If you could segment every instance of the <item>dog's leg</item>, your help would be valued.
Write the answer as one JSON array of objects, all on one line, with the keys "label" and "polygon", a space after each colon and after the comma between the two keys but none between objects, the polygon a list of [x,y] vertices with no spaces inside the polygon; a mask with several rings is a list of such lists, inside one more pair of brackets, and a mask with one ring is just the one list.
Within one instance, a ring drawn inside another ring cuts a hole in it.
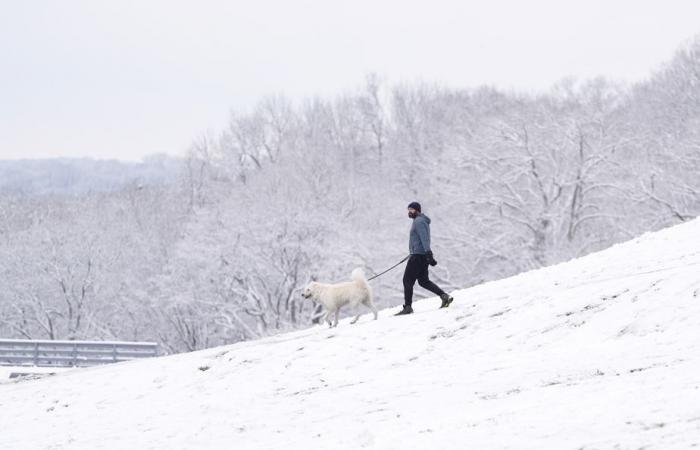
[{"label": "dog's leg", "polygon": [[378,318],[378,311],[371,299],[367,299],[362,303],[366,306],[373,312],[374,316],[374,320],[377,320]]},{"label": "dog's leg", "polygon": [[339,309],[341,308],[337,308],[335,311],[335,320],[333,326],[333,327],[337,327],[339,319]]},{"label": "dog's leg", "polygon": [[358,303],[355,307],[356,317],[349,323],[354,324],[358,321],[361,314],[360,313],[360,304]]},{"label": "dog's leg", "polygon": [[369,306],[372,311],[374,315],[374,320],[377,320],[378,318],[378,311],[374,304],[372,303],[370,303]]}]

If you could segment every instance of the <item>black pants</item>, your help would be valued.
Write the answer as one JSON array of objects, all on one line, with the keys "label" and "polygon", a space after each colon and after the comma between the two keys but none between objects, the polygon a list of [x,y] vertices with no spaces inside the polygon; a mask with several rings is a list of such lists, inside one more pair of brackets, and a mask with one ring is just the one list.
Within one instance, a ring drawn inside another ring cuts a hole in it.
[{"label": "black pants", "polygon": [[417,255],[411,255],[406,266],[403,279],[404,291],[404,306],[412,306],[413,287],[416,281],[418,281],[419,285],[437,295],[445,294],[446,293],[435,284],[429,280],[428,267],[428,263],[425,255],[415,254]]}]

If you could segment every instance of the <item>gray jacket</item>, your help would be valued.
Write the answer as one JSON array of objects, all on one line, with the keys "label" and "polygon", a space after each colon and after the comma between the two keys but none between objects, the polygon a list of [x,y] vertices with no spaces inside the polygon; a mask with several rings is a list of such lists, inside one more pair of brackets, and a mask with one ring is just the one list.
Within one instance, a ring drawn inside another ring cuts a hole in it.
[{"label": "gray jacket", "polygon": [[419,214],[413,221],[410,231],[409,242],[409,251],[411,255],[416,254],[425,254],[430,251],[430,231],[429,226],[431,219],[423,214]]}]

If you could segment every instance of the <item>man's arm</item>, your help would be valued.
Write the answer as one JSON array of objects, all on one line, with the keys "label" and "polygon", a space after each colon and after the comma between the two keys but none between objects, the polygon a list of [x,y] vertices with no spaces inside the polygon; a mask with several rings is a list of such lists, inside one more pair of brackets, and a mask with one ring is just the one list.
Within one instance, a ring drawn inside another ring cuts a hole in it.
[{"label": "man's arm", "polygon": [[434,258],[432,252],[430,248],[430,238],[429,223],[421,221],[417,227],[418,235],[426,255],[427,262],[432,266],[437,265],[437,261]]},{"label": "man's arm", "polygon": [[422,245],[423,249],[426,253],[431,252],[430,245],[430,236],[429,225],[425,221],[421,220],[417,225],[416,230]]}]

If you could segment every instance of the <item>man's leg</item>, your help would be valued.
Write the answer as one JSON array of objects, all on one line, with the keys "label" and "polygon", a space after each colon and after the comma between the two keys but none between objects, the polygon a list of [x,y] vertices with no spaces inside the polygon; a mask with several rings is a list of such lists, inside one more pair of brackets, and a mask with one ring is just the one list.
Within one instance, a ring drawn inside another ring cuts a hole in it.
[{"label": "man's leg", "polygon": [[405,270],[403,278],[404,294],[404,307],[409,307],[412,305],[413,287],[419,275],[420,265],[416,264],[417,260],[415,256],[411,256],[408,261]]},{"label": "man's leg", "polygon": [[452,302],[453,298],[434,283],[429,279],[428,264],[426,260],[424,265],[420,267],[422,269],[417,279],[420,286],[426,289],[439,296],[441,300],[441,304],[440,308],[444,308],[449,306]]},{"label": "man's leg", "polygon": [[439,287],[429,279],[428,265],[427,260],[423,258],[417,278],[419,285],[424,288],[439,296],[445,295],[445,292]]}]

